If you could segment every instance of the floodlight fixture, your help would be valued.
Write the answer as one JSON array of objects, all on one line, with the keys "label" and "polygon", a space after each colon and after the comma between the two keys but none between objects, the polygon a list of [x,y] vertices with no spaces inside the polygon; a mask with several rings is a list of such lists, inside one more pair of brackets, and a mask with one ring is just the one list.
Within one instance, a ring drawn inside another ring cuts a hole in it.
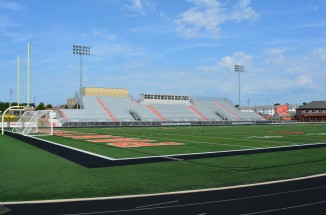
[{"label": "floodlight fixture", "polygon": [[73,45],[73,54],[78,55],[80,55],[80,87],[79,94],[80,108],[82,108],[82,56],[85,55],[90,55],[90,46],[77,45]]},{"label": "floodlight fixture", "polygon": [[244,72],[244,66],[240,65],[235,65],[235,72],[238,72],[238,89],[239,87],[238,92],[238,98],[239,96],[238,100],[239,110],[240,108],[240,73],[243,72]]},{"label": "floodlight fixture", "polygon": [[73,45],[73,54],[84,55],[90,55],[90,48],[89,46]]},{"label": "floodlight fixture", "polygon": [[244,72],[244,66],[240,65],[235,65],[235,72]]}]

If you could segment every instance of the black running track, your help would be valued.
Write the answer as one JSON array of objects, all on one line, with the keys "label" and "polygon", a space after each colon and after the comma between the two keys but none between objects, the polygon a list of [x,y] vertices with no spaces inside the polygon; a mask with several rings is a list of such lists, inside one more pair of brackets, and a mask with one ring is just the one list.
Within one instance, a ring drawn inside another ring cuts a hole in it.
[{"label": "black running track", "polygon": [[284,215],[326,215],[326,176],[322,176],[314,178],[302,180],[272,184],[222,190],[194,192],[181,194],[168,194],[152,196],[101,200],[94,200],[69,202],[22,204],[8,204],[0,205],[0,214],[9,215],[24,215],[28,214],[37,215],[64,215],[62,214],[80,215],[84,214],[91,215],[105,214],[120,215],[161,215],[159,214],[169,215],[258,215],[262,214],[267,215],[275,214]]},{"label": "black running track", "polygon": [[88,168],[92,168],[107,167],[129,165],[141,164],[159,162],[173,161],[184,160],[197,159],[219,157],[231,156],[238,155],[247,155],[251,154],[264,153],[285,151],[316,148],[326,147],[326,143],[311,144],[288,146],[278,147],[264,148],[252,149],[218,152],[202,153],[179,155],[160,156],[154,157],[143,158],[110,160],[93,155],[85,153],[50,143],[39,139],[10,132],[6,132],[6,136],[7,135],[44,150],[66,159]]}]

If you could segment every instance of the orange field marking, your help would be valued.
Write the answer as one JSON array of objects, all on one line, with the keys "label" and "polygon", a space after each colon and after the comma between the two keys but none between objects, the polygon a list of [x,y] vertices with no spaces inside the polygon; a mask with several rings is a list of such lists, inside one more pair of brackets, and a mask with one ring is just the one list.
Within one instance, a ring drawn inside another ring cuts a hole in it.
[{"label": "orange field marking", "polygon": [[140,147],[146,147],[163,146],[179,145],[183,145],[181,143],[171,142],[156,143],[138,142],[118,142],[116,143],[109,143],[108,145],[114,146],[117,147],[125,148]]},{"label": "orange field marking", "polygon": [[73,139],[82,140],[88,141],[94,143],[108,143],[108,145],[125,148],[134,147],[143,147],[162,146],[183,145],[182,143],[172,142],[168,142],[154,143],[153,144],[154,140],[145,139],[133,138],[117,136],[109,135],[98,135],[90,133],[77,132],[71,131],[56,131],[55,135]]},{"label": "orange field marking", "polygon": [[152,142],[152,140],[141,140],[129,138],[119,138],[115,139],[100,139],[92,140],[88,140],[89,142],[100,143],[106,143],[121,142]]},{"label": "orange field marking", "polygon": [[104,138],[108,138],[112,136],[110,135],[86,135],[84,136],[69,136],[69,138],[76,139],[93,139]]}]

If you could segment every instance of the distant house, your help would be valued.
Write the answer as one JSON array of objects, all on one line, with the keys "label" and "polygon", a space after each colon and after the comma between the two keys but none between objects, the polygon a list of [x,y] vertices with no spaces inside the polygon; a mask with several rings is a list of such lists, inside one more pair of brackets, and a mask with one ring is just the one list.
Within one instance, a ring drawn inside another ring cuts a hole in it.
[{"label": "distant house", "polygon": [[275,108],[275,113],[278,114],[278,115],[283,117],[287,116],[289,112],[288,113],[289,106],[288,108],[288,104],[284,104],[286,105],[280,105],[276,107]]},{"label": "distant house", "polygon": [[275,112],[275,110],[274,106],[270,105],[264,105],[260,106],[255,106],[254,111],[262,115],[268,116],[272,116],[270,117],[274,116]]},{"label": "distant house", "polygon": [[324,121],[326,122],[326,101],[313,101],[296,109],[296,114],[295,118],[300,121],[305,122]]},{"label": "distant house", "polygon": [[72,109],[76,106],[78,101],[77,100],[76,98],[71,98],[67,99],[67,101],[66,108],[71,109]]}]

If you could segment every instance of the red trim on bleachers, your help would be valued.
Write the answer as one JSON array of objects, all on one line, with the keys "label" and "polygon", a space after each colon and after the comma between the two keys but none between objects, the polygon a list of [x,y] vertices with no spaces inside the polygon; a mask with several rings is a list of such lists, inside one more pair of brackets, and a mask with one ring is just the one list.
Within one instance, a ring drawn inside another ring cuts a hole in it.
[{"label": "red trim on bleachers", "polygon": [[96,98],[96,100],[105,112],[111,119],[114,123],[116,120],[116,119],[115,117],[112,113],[106,106],[100,98]]},{"label": "red trim on bleachers", "polygon": [[197,108],[193,105],[187,107],[191,110],[197,115],[201,118],[206,121],[208,121],[208,118],[198,111],[198,109],[195,109]]},{"label": "red trim on bleachers", "polygon": [[227,108],[221,104],[215,101],[214,102],[215,104],[227,112],[235,117],[240,121],[242,121],[242,119],[234,113],[232,112]]},{"label": "red trim on bleachers", "polygon": [[151,105],[147,105],[148,108],[162,121],[167,121],[165,117],[157,110]]},{"label": "red trim on bleachers", "polygon": [[67,120],[68,122],[68,118],[64,112],[65,111],[59,110],[63,116],[64,118],[65,123]]}]

